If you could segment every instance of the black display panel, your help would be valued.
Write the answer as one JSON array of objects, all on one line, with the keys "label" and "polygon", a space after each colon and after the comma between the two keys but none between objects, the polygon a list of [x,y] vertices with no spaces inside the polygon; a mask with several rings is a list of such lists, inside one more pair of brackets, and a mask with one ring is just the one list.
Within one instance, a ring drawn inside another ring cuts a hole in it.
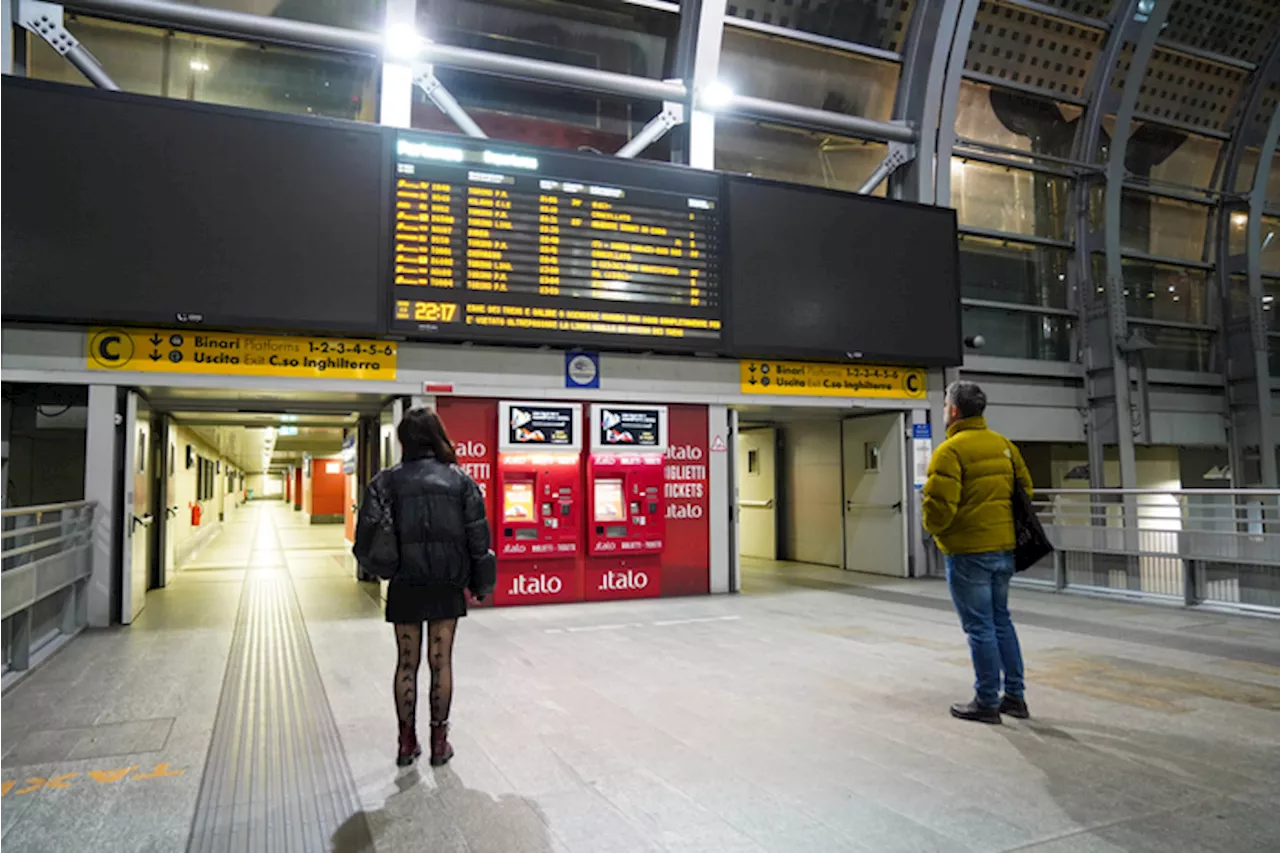
[{"label": "black display panel", "polygon": [[420,339],[717,352],[721,350],[722,288],[720,269],[720,180],[716,174],[604,156],[588,156],[431,134],[398,133],[393,147],[392,329]]},{"label": "black display panel", "polygon": [[153,324],[202,323],[207,326],[291,331],[376,333],[385,328],[383,282],[386,169],[382,128],[201,105],[5,77],[3,83],[3,244],[3,310],[5,319]]},{"label": "black display panel", "polygon": [[937,366],[959,365],[962,359],[957,226],[953,209],[903,203],[847,193],[731,176],[726,179],[728,234],[726,251],[733,298],[725,323],[731,334],[731,353],[740,357],[794,357]]}]

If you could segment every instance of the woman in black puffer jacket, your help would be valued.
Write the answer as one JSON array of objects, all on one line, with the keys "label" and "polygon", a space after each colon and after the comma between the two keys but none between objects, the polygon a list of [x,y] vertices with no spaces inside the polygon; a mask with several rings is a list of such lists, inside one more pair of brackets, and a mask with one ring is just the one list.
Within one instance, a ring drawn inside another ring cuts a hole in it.
[{"label": "woman in black puffer jacket", "polygon": [[397,763],[405,767],[421,754],[416,732],[417,678],[422,653],[423,623],[427,626],[430,691],[432,767],[445,764],[454,754],[447,737],[452,693],[452,648],[458,618],[467,613],[466,589],[481,601],[492,592],[496,579],[483,495],[478,485],[457,463],[455,450],[436,412],[419,407],[407,412],[397,428],[404,455],[402,463],[379,473],[368,486],[358,520],[354,553],[366,554],[383,517],[392,518],[399,546],[399,562],[387,590],[386,620],[393,624],[399,653],[394,688],[400,733]]}]

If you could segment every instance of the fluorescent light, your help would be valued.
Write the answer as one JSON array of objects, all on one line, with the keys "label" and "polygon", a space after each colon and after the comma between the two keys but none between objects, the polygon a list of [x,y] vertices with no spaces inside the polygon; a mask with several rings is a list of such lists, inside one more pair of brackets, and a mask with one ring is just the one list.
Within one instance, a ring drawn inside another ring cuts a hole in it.
[{"label": "fluorescent light", "polygon": [[412,60],[416,58],[425,41],[415,30],[412,25],[405,23],[394,23],[388,26],[385,36],[385,50],[388,58],[402,60]]},{"label": "fluorescent light", "polygon": [[201,72],[209,71],[210,66],[206,61],[199,59],[192,59],[189,63],[189,67],[192,71]]},{"label": "fluorescent light", "polygon": [[726,108],[732,101],[736,95],[732,88],[720,81],[714,81],[701,91],[699,101],[701,106],[707,110],[716,111]]}]

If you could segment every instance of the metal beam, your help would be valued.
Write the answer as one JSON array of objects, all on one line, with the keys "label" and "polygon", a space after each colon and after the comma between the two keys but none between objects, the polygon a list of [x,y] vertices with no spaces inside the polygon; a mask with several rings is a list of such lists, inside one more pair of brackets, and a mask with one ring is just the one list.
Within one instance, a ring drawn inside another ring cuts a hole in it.
[{"label": "metal beam", "polygon": [[444,85],[436,76],[432,67],[428,65],[419,67],[414,70],[414,85],[422,90],[437,108],[448,117],[469,137],[485,139],[487,135],[471,117]]},{"label": "metal beam", "polygon": [[686,60],[682,72],[686,95],[683,101],[688,122],[688,142],[687,163],[695,168],[712,169],[715,163],[716,114],[698,103],[699,94],[717,84],[726,10],[725,0],[688,0],[681,5],[682,35],[686,40]]},{"label": "metal beam", "polygon": [[860,194],[868,195],[874,192],[879,185],[891,176],[899,169],[916,158],[916,146],[907,144],[895,142],[889,144],[889,151],[860,188],[856,191]]},{"label": "metal beam", "polygon": [[[967,45],[977,4],[976,0],[938,0],[930,3],[918,3],[912,13],[905,41],[901,71],[892,114],[894,118],[915,128],[918,140],[914,159],[891,176],[889,193],[893,198],[935,204],[937,184],[943,175],[950,176],[938,155],[938,139],[949,61],[957,43]],[[950,118],[954,143],[954,111]]]},{"label": "metal beam", "polygon": [[[1269,369],[1268,330],[1264,311],[1261,261],[1262,218],[1267,206],[1267,187],[1280,137],[1280,111],[1272,110],[1269,122],[1256,122],[1269,88],[1280,81],[1280,17],[1271,29],[1267,53],[1252,76],[1236,107],[1232,138],[1226,152],[1222,178],[1223,201],[1216,218],[1219,298],[1223,319],[1221,335],[1226,355],[1223,366],[1226,385],[1228,427],[1234,486],[1278,487],[1276,451],[1277,445]],[[1251,147],[1259,152],[1247,197],[1235,195],[1245,159]],[[1244,255],[1232,254],[1232,216],[1246,215]],[[1233,276],[1243,274],[1246,280],[1247,296],[1243,312],[1232,296]]]},{"label": "metal beam", "polygon": [[[1137,97],[1155,40],[1170,2],[1158,3],[1154,13],[1161,18],[1152,26],[1148,0],[1117,0],[1111,12],[1107,39],[1095,59],[1082,92],[1086,108],[1077,125],[1071,160],[1095,162],[1103,136],[1103,117],[1115,113],[1118,118],[1103,172],[1083,172],[1076,182],[1072,203],[1075,222],[1075,254],[1069,272],[1069,292],[1075,294],[1084,362],[1088,420],[1087,433],[1091,487],[1105,488],[1105,446],[1117,445],[1120,458],[1120,486],[1136,486],[1135,435],[1128,353],[1120,348],[1128,338],[1120,246],[1120,202],[1124,176],[1124,155]],[[1090,208],[1093,191],[1099,180],[1105,181],[1107,213],[1102,229],[1096,228]],[[1093,261],[1095,252],[1105,252],[1107,263],[1104,281],[1095,281]],[[1126,73],[1120,70],[1125,45],[1135,45]],[[1123,89],[1118,100],[1114,86],[1118,81]]]},{"label": "metal beam", "polygon": [[735,95],[721,112],[739,116],[839,134],[856,138],[889,142],[913,143],[917,137],[915,129],[903,122],[886,122],[743,95]]},{"label": "metal beam", "polygon": [[57,4],[35,0],[21,0],[18,10],[18,23],[26,29],[39,36],[97,87],[118,92],[120,88],[96,60],[90,51],[81,44],[65,27],[63,21],[63,7]]},{"label": "metal beam", "polygon": [[10,74],[14,73],[13,64],[13,32],[16,21],[15,8],[15,0],[0,0],[0,22],[2,26],[0,30],[0,74]]},{"label": "metal beam", "polygon": [[684,103],[667,102],[661,112],[647,123],[642,129],[617,152],[615,156],[626,159],[635,157],[661,138],[673,128],[684,122],[685,112]]}]

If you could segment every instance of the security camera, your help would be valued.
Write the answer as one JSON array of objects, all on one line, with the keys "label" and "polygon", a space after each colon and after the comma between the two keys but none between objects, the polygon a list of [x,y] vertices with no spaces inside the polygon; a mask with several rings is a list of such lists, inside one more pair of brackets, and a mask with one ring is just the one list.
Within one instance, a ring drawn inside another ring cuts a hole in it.
[{"label": "security camera", "polygon": [[985,338],[979,334],[974,336],[969,336],[964,339],[964,343],[966,348],[977,350],[982,349],[985,345]]}]

